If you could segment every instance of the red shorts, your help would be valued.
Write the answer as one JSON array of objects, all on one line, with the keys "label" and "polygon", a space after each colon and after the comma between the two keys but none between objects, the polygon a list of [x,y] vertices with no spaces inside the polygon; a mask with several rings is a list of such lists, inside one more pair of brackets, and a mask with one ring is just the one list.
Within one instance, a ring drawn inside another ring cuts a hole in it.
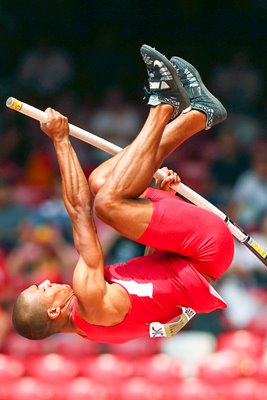
[{"label": "red shorts", "polygon": [[184,257],[188,258],[196,270],[217,279],[228,269],[232,261],[234,250],[234,243],[232,235],[228,227],[222,219],[210,211],[200,208],[185,201],[167,192],[160,190],[149,188],[145,197],[151,199],[153,203],[153,212],[151,220],[143,235],[139,238],[138,242],[149,246],[156,249],[174,252]]}]

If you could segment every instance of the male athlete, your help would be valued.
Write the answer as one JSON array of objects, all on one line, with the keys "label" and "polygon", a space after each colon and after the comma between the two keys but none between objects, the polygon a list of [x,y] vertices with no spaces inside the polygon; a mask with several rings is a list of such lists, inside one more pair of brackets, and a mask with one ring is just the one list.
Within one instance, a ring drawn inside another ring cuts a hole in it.
[{"label": "male athlete", "polygon": [[[223,221],[213,213],[190,204],[165,191],[149,188],[152,177],[166,156],[185,140],[201,130],[209,128],[225,119],[226,111],[219,101],[208,92],[195,68],[181,58],[173,57],[170,61],[155,49],[143,44],[141,51],[148,72],[150,109],[148,117],[140,133],[128,147],[96,169],[92,174],[88,184],[74,150],[70,142],[67,118],[50,108],[46,110],[48,117],[47,123],[41,124],[41,128],[52,140],[59,163],[62,180],[64,202],[72,222],[75,245],[80,257],[73,274],[73,286],[50,283],[48,279],[39,285],[30,286],[19,295],[13,309],[13,321],[15,329],[22,335],[31,339],[41,339],[58,332],[75,333],[94,341],[108,343],[120,343],[149,334],[149,325],[155,321],[165,324],[181,313],[181,307],[190,307],[198,313],[205,313],[227,306],[210,284],[222,275],[229,267],[233,256],[233,241],[231,233]],[[103,255],[92,216],[92,206],[100,218],[128,238],[156,249],[153,254],[132,259],[125,263],[104,267]],[[170,173],[163,183],[177,182],[177,176]],[[93,203],[91,192],[95,195]]]}]

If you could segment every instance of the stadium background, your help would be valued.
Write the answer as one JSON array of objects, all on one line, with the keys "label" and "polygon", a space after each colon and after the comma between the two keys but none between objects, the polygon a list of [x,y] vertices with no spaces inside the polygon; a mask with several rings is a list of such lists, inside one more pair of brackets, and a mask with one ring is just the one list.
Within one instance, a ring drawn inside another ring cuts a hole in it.
[{"label": "stadium background", "polygon": [[[210,399],[214,400],[267,399],[266,287],[267,277],[265,268],[237,243],[235,258],[229,271],[217,287],[230,304],[227,311],[196,317],[180,335],[170,340],[138,340],[123,346],[94,345],[72,337],[59,335],[45,341],[31,342],[18,337],[12,330],[10,315],[14,299],[19,291],[28,284],[40,282],[47,277],[53,280],[71,282],[72,267],[77,257],[72,245],[70,224],[61,201],[57,165],[51,145],[40,133],[38,123],[5,108],[6,97],[13,96],[42,109],[51,106],[68,115],[71,122],[124,147],[133,138],[144,120],[147,110],[142,99],[146,73],[139,51],[140,46],[145,43],[155,46],[167,56],[179,55],[196,65],[208,86],[224,102],[229,114],[228,121],[208,133],[195,136],[166,162],[180,174],[183,181],[225,211],[256,238],[267,249],[267,200],[266,67],[267,5],[264,0],[215,2],[210,0],[174,1],[48,1],[40,3],[30,0],[26,2],[0,0],[0,117],[0,378],[0,399],[131,399]],[[143,248],[125,240],[97,221],[107,263],[118,262],[142,253]],[[87,174],[107,156],[73,139],[75,148]],[[252,194],[248,182],[256,181]]]}]

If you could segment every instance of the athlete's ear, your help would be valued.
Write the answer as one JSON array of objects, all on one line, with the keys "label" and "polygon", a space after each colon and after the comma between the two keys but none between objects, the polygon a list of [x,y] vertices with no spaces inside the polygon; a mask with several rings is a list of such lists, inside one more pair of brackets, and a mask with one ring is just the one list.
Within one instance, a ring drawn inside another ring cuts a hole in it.
[{"label": "athlete's ear", "polygon": [[54,307],[50,307],[47,311],[48,317],[53,320],[58,318],[61,312],[61,310],[60,306],[56,306],[58,307],[52,306]]}]

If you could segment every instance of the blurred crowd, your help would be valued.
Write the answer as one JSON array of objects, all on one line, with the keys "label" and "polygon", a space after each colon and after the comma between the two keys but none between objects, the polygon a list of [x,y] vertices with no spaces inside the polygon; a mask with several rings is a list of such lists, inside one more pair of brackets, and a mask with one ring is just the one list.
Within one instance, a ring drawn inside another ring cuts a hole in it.
[{"label": "blurred crowd", "polygon": [[[71,225],[62,200],[59,173],[52,145],[46,136],[41,133],[37,122],[1,106],[0,113],[0,134],[1,138],[0,155],[0,349],[4,346],[6,337],[12,332],[10,316],[13,302],[19,291],[31,284],[39,283],[46,279],[56,282],[71,282],[73,267],[77,259],[77,254],[73,246]],[[222,210],[254,237],[267,250],[267,136],[265,125],[264,81],[262,71],[246,52],[237,52],[233,57],[210,71],[206,81],[208,86],[224,104],[228,111],[228,120],[209,131],[203,132],[192,138],[166,160],[166,165],[176,171],[184,183],[198,192]],[[42,109],[51,106],[69,117],[70,122],[94,133],[122,147],[126,146],[137,134],[146,116],[147,108],[139,99],[131,100],[120,86],[106,86],[104,93],[98,97],[83,96],[75,92],[73,82],[77,81],[76,63],[74,57],[66,48],[54,47],[48,37],[40,37],[30,49],[23,53],[13,73],[2,77],[0,85],[5,92],[21,94],[26,102]],[[226,311],[196,317],[188,329],[210,331],[217,335],[225,330],[251,328],[265,335],[267,328],[266,318],[262,318],[267,309],[267,275],[265,267],[241,244],[236,242],[234,259],[231,267],[216,287],[229,304]],[[122,262],[129,258],[143,254],[143,247],[122,237],[112,229],[96,219],[97,226],[107,263]],[[109,155],[76,139],[72,139],[86,176]]]}]

